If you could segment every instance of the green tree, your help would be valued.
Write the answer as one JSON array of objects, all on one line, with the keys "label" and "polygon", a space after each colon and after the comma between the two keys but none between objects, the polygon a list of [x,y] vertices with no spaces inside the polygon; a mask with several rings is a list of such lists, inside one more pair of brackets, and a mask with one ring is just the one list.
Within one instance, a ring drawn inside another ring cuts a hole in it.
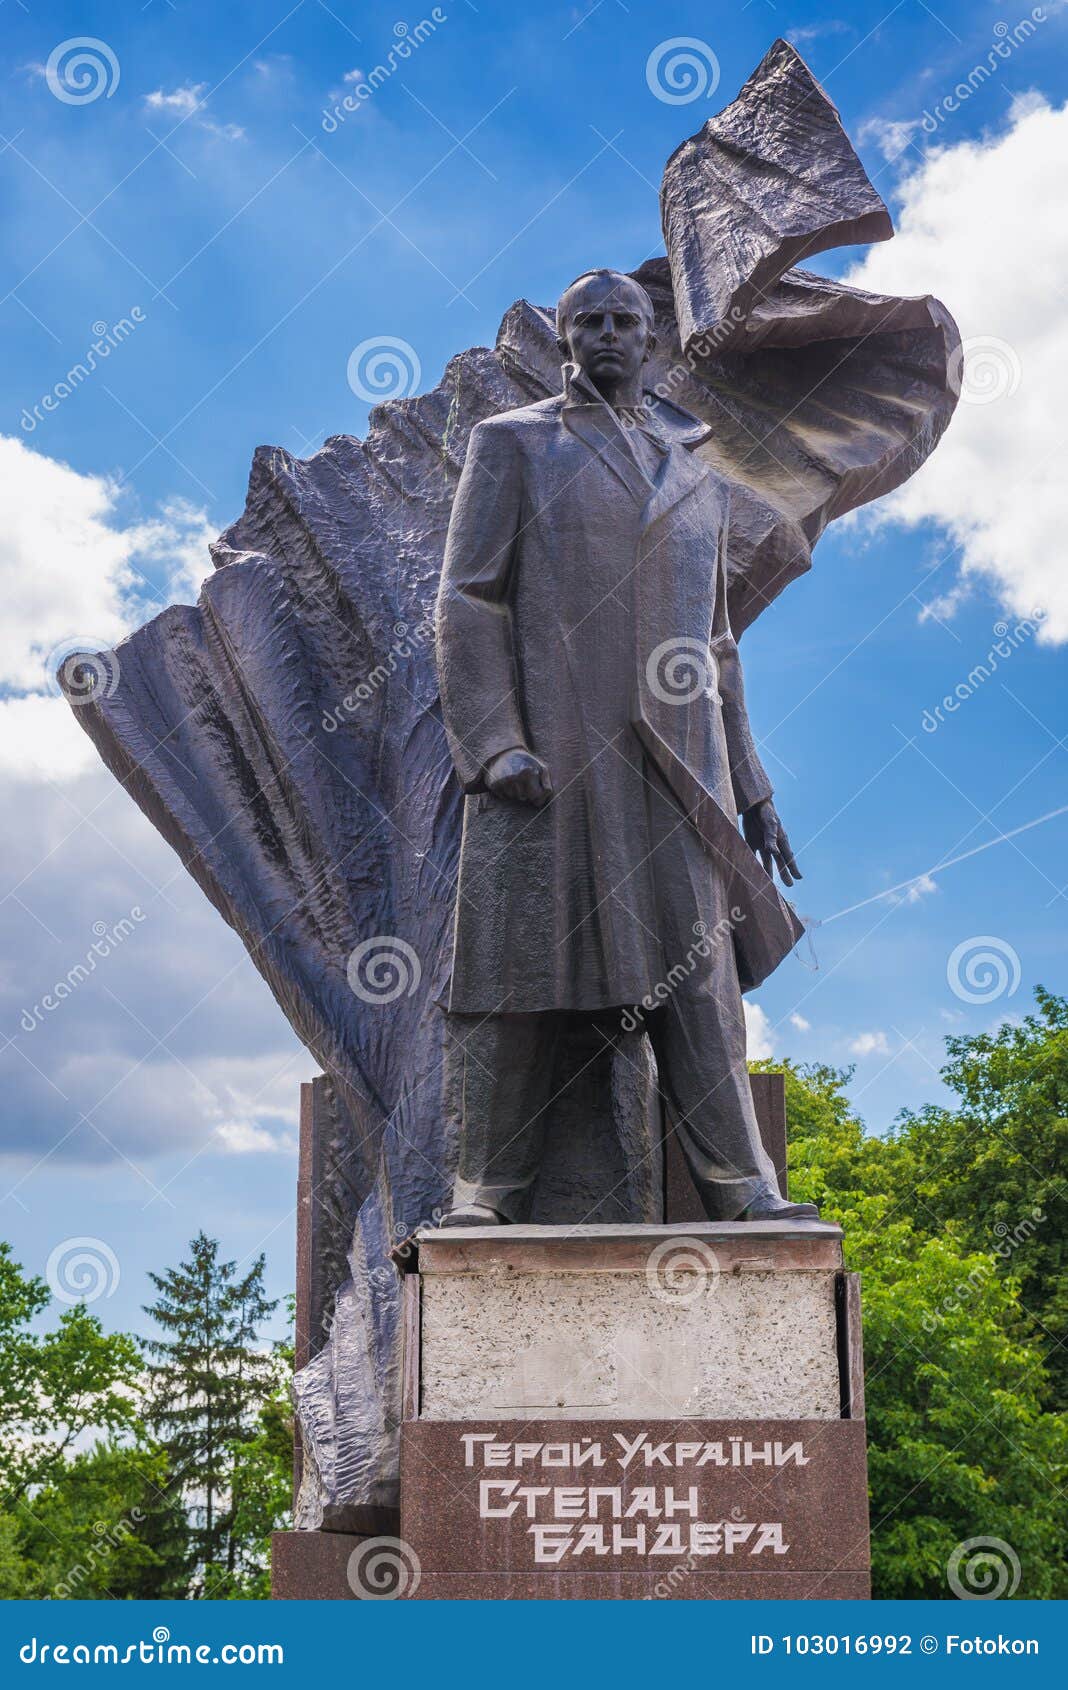
[{"label": "green tree", "polygon": [[960,1101],[954,1108],[935,1106],[901,1114],[890,1139],[898,1155],[888,1158],[889,1188],[901,1203],[909,1205],[924,1229],[936,1235],[948,1222],[971,1249],[990,1255],[996,1272],[1015,1283],[1026,1319],[1023,1328],[1041,1349],[1046,1363],[1046,1400],[1049,1406],[1068,1409],[1068,1000],[1037,989],[1037,1009],[1020,1024],[1003,1024],[995,1033],[947,1039],[950,1061],[941,1073]]},{"label": "green tree", "polygon": [[0,1244],[0,1504],[6,1508],[60,1471],[76,1443],[93,1430],[115,1433],[134,1431],[138,1421],[137,1392],[143,1365],[138,1345],[126,1334],[106,1334],[97,1318],[79,1303],[65,1309],[54,1329],[41,1334],[31,1326],[52,1300],[44,1280],[26,1274],[4,1241]]},{"label": "green tree", "polygon": [[192,1541],[198,1569],[196,1593],[224,1593],[237,1577],[238,1544],[234,1536],[234,1448],[247,1437],[257,1412],[274,1387],[277,1367],[271,1352],[256,1348],[259,1328],[278,1305],[263,1293],[264,1256],[260,1256],[241,1279],[235,1262],[220,1262],[218,1242],[200,1232],[190,1245],[190,1260],[160,1275],[149,1274],[159,1296],[146,1310],[160,1328],[163,1335],[146,1341],[145,1350],[152,1359],[146,1420],[168,1450],[174,1481],[188,1500],[192,1521]]},{"label": "green tree", "polygon": [[911,1164],[911,1139],[905,1130],[886,1140],[868,1136],[844,1095],[848,1072],[785,1065],[792,1196],[819,1202],[825,1217],[843,1225],[848,1266],[862,1272],[874,1590],[882,1597],[947,1596],[946,1565],[956,1545],[975,1536],[999,1537],[1011,1546],[1021,1563],[1020,1598],[1066,1595],[1066,1508],[1060,1493],[1068,1476],[1068,1422],[1047,1410],[1048,1380],[1043,1350],[1031,1338],[1017,1280],[1001,1272],[994,1254],[972,1248],[966,1229],[940,1215],[918,1177],[925,1163]]},{"label": "green tree", "polygon": [[166,1451],[158,1446],[121,1444],[108,1440],[74,1457],[20,1509],[18,1546],[26,1564],[19,1595],[57,1599],[118,1599],[181,1598],[186,1595],[191,1571],[188,1524],[184,1511],[171,1486]]},{"label": "green tree", "polygon": [[290,1391],[293,1367],[292,1339],[277,1344],[274,1351],[277,1369],[275,1389],[259,1409],[254,1429],[248,1437],[232,1446],[234,1500],[232,1538],[237,1548],[236,1569],[229,1592],[213,1589],[213,1594],[228,1593],[261,1600],[270,1596],[269,1558],[271,1534],[291,1524],[294,1454],[294,1417]]}]

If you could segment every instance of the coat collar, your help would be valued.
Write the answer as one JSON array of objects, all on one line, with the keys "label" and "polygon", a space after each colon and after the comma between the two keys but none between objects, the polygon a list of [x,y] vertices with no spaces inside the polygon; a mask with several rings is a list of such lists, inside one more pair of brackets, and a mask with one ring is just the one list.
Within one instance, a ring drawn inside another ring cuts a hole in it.
[{"label": "coat collar", "polygon": [[[615,412],[605,401],[589,378],[573,362],[563,365],[562,423],[596,453],[642,506],[642,529],[658,520],[706,477],[709,466],[692,455],[694,448],[709,438],[713,430],[680,407],[648,391],[644,394],[641,414]],[[637,427],[662,455],[655,480],[650,480],[631,447],[628,436]]]},{"label": "coat collar", "polygon": [[[691,450],[711,438],[713,429],[684,408],[648,389],[643,392],[641,425],[648,435],[666,446],[681,445]],[[574,407],[595,406],[612,417],[613,413],[592,381],[572,361],[563,364],[563,405],[565,412]],[[634,417],[634,412],[618,413],[624,419]]]}]

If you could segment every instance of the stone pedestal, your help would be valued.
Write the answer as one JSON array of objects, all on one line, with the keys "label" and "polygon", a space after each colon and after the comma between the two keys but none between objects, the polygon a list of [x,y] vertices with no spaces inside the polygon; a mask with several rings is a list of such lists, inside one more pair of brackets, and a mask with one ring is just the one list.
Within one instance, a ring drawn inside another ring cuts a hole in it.
[{"label": "stone pedestal", "polygon": [[[350,1600],[367,1596],[601,1597],[866,1596],[867,1530],[859,1296],[856,1278],[843,1273],[839,1230],[814,1224],[709,1226],[670,1127],[660,1176],[665,1226],[534,1227],[426,1233],[404,1251],[405,1369],[402,1443],[402,1522],[393,1508],[327,1507],[321,1530],[277,1533],[271,1550],[275,1597]],[[297,1365],[313,1357],[330,1327],[334,1291],[346,1268],[354,1211],[345,1158],[353,1133],[327,1080],[302,1088],[297,1277]],[[786,1117],[782,1075],[753,1074],[750,1079],[762,1137],[786,1195]],[[639,1435],[667,1454],[646,1459]],[[482,1489],[483,1482],[517,1485],[514,1493]]]},{"label": "stone pedestal", "polygon": [[869,1594],[866,1461],[857,1282],[843,1271],[840,1229],[818,1223],[454,1229],[420,1234],[406,1279],[400,1535],[409,1597],[426,1598],[863,1598]]}]

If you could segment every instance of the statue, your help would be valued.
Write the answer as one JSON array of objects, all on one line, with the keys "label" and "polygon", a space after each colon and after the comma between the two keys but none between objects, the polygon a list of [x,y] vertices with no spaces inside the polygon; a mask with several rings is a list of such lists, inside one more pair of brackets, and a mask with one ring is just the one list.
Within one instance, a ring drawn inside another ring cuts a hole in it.
[{"label": "statue", "polygon": [[815,1205],[785,1202],[761,1141],[749,1083],[737,947],[747,985],[755,985],[804,930],[755,859],[739,874],[732,816],[742,813],[747,841],[789,886],[799,874],[747,721],[739,656],[727,609],[728,488],[693,452],[714,431],[642,388],[642,375],[656,342],[652,300],[638,281],[604,269],[582,276],[565,291],[555,313],[565,390],[558,396],[484,421],[473,431],[450,522],[438,608],[439,671],[445,726],[465,798],[450,999],[464,1062],[461,1149],[448,1226],[523,1220],[540,1161],[561,1016],[620,1017],[630,1005],[655,1004],[643,1017],[688,1166],[710,1219],[819,1218]]},{"label": "statue", "polygon": [[[215,569],[195,606],[171,606],[86,671],[101,679],[71,702],[102,757],[236,932],[319,1068],[314,1289],[294,1382],[304,1453],[297,1526],[339,1525],[396,1506],[401,1309],[391,1249],[469,1193],[458,1183],[465,1031],[508,1003],[476,1002],[483,959],[512,987],[506,934],[491,910],[453,966],[454,907],[465,814],[477,849],[529,849],[566,812],[567,782],[584,757],[619,788],[637,778],[611,744],[624,696],[610,721],[573,711],[567,645],[551,652],[558,700],[522,693],[523,716],[494,744],[469,740],[445,651],[443,722],[432,627],[457,486],[476,487],[482,448],[509,447],[518,428],[540,427],[587,464],[615,540],[646,516],[647,557],[597,610],[610,634],[604,647],[584,646],[591,680],[635,687],[624,721],[632,758],[639,738],[650,829],[677,828],[659,856],[672,897],[657,902],[684,930],[587,919],[567,966],[595,988],[591,1015],[562,1013],[537,1177],[511,1209],[539,1222],[654,1222],[664,1216],[659,1171],[664,1124],[646,1024],[660,1038],[658,986],[678,981],[691,945],[727,983],[701,1059],[735,1087],[743,1066],[731,952],[742,990],[769,974],[796,940],[799,925],[765,868],[795,871],[756,758],[748,757],[733,641],[811,566],[812,549],[828,522],[903,483],[934,449],[953,412],[959,336],[938,300],[867,295],[801,267],[823,249],[890,238],[893,227],[825,94],[791,45],[778,40],[738,95],[668,160],[660,196],[666,252],[635,271],[656,323],[643,381],[654,401],[614,411],[602,389],[621,386],[610,357],[568,380],[568,423],[548,421],[561,408],[559,328],[552,310],[519,300],[505,313],[495,347],[461,351],[432,392],[376,406],[364,441],[341,433],[305,461],[275,447],[256,450],[244,512],[211,548]],[[686,1088],[692,1163],[713,1201],[736,1213],[764,1199],[743,1099],[715,1116]],[[586,835],[572,878],[584,916],[620,881],[629,842],[607,827]],[[547,873],[526,890],[553,944],[570,932]],[[553,955],[528,942],[522,976],[529,1010],[552,979]],[[452,756],[469,786],[497,754],[518,798],[460,789]],[[675,876],[700,861],[692,916],[711,931],[687,932]],[[613,657],[624,628],[657,631],[653,648]],[[542,717],[562,723],[564,705],[588,746],[557,744]],[[564,300],[570,362],[581,366],[586,330],[567,318],[578,295]],[[671,603],[691,567],[701,627]],[[667,1086],[693,1088],[697,1074],[673,1059],[667,1035]],[[503,878],[465,889],[503,908]],[[562,593],[587,590],[579,570],[555,582]],[[631,888],[629,911],[642,916],[651,889]],[[603,941],[624,926],[629,948],[617,957]],[[655,645],[701,635],[700,653]],[[709,697],[679,706],[692,681]],[[575,505],[577,547],[588,520]],[[464,872],[480,872],[464,844]]]}]

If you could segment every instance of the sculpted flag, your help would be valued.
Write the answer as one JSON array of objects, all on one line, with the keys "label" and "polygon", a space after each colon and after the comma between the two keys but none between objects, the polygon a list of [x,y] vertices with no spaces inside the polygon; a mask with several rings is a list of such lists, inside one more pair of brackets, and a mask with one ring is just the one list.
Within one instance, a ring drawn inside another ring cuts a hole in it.
[{"label": "sculpted flag", "polygon": [[[505,314],[495,348],[462,352],[433,392],[376,408],[365,441],[335,435],[308,461],[269,447],[255,452],[245,512],[211,549],[216,568],[195,606],[172,606],[120,646],[108,686],[75,713],[104,758],[242,940],[285,1014],[328,1078],[320,1093],[330,1157],[315,1198],[336,1219],[339,1243],[328,1274],[318,1265],[317,1311],[296,1383],[305,1456],[298,1524],[353,1520],[352,1508],[396,1499],[398,1285],[386,1262],[390,1246],[444,1203],[452,1181],[457,1106],[438,1002],[447,988],[462,800],[440,719],[430,631],[449,513],[472,427],[487,417],[561,392],[552,312],[520,301]],[[735,636],[811,563],[811,548],[828,521],[903,482],[933,449],[954,407],[948,368],[959,344],[951,318],[935,300],[872,297],[794,267],[830,246],[889,237],[892,227],[826,97],[792,48],[778,41],[738,97],[669,160],[661,192],[666,254],[635,272],[654,300],[659,343],[647,385],[706,426],[707,438],[693,449],[726,487],[726,592]],[[585,1072],[580,1089],[560,1100],[534,1211],[537,1220],[658,1219],[657,1114],[645,1046],[637,1033],[615,1057],[571,1048],[560,1060]],[[597,1209],[596,1194],[612,1188],[612,1207]]]}]

